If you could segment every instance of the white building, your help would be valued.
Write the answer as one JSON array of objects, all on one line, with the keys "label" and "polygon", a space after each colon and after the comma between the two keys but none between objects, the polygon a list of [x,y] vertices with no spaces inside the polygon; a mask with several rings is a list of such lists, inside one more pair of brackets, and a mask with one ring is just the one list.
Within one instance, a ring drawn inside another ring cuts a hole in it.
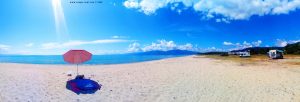
[{"label": "white building", "polygon": [[250,57],[250,55],[251,57],[250,52],[245,52],[247,51],[243,52],[240,52],[239,55],[241,57]]}]

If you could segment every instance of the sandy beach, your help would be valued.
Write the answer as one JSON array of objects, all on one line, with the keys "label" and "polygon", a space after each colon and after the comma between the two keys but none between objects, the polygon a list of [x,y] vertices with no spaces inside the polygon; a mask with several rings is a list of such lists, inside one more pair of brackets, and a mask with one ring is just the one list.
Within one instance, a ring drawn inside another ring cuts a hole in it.
[{"label": "sandy beach", "polygon": [[[300,102],[300,66],[296,65],[289,65],[283,64],[286,60],[280,60],[265,62],[260,62],[260,64],[241,64],[237,62],[209,58],[201,56],[187,56],[139,63],[111,65],[85,65],[79,67],[79,72],[103,85],[101,89],[94,94],[82,95],[78,95],[66,89],[66,81],[75,77],[76,66],[68,65],[41,65],[0,63],[0,98],[1,102],[88,102]],[[69,71],[74,72],[72,77],[66,76]]]}]

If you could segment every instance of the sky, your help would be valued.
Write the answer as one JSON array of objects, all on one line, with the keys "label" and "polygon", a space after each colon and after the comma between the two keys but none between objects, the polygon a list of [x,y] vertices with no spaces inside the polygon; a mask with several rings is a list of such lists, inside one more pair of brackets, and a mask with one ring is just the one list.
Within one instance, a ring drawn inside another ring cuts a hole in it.
[{"label": "sky", "polygon": [[89,51],[94,54],[114,54],[160,50],[166,51],[176,49],[204,52],[211,51],[227,51],[249,47],[258,47],[281,46],[300,41],[300,0],[98,0],[2,0],[0,6],[0,54],[43,55],[60,55],[71,49],[84,49]]}]

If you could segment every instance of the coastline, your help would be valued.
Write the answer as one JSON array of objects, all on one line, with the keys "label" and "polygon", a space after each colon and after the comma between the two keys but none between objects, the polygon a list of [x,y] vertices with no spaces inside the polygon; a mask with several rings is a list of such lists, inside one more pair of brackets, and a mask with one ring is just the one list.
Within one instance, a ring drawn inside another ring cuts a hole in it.
[{"label": "coastline", "polygon": [[268,101],[295,102],[300,101],[300,70],[299,66],[284,66],[279,63],[267,63],[255,65],[241,65],[236,62],[210,58],[202,56],[187,56],[181,57],[163,59],[152,61],[141,62],[126,64],[98,65],[87,65],[79,66],[79,73],[99,82],[103,87],[97,93],[90,95],[77,95],[73,93],[65,88],[66,81],[74,77],[68,77],[65,73],[72,71],[75,75],[76,67],[71,65],[54,65],[30,64],[0,63],[0,92],[0,99],[4,101],[11,101],[15,102],[20,101],[28,101],[32,102],[39,101],[81,101],[122,102],[126,101],[141,102],[181,102],[186,101],[190,102],[197,101],[244,101],[251,102]]},{"label": "coastline", "polygon": [[[123,64],[127,64],[143,62],[159,60],[171,58],[182,57],[189,56],[193,56],[191,55],[147,55],[139,55],[125,54],[122,54],[118,55],[94,55],[91,60],[88,61],[80,65],[106,65]],[[0,63],[25,64],[31,64],[50,65],[70,65],[70,64],[64,61],[63,56],[59,55],[8,55],[4,57],[0,55]]]}]

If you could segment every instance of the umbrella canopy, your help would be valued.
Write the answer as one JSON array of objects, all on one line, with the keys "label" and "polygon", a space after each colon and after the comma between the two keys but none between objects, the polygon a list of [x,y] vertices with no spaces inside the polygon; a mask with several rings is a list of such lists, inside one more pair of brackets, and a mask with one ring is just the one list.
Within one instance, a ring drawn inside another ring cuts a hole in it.
[{"label": "umbrella canopy", "polygon": [[65,61],[72,64],[79,64],[87,61],[91,59],[92,54],[89,52],[85,50],[71,50],[69,51],[63,55],[64,59],[64,61]]},{"label": "umbrella canopy", "polygon": [[77,76],[78,74],[78,64],[80,64],[87,61],[91,59],[92,55],[91,53],[85,50],[71,50],[69,51],[63,55],[64,59],[64,61],[65,61],[72,64],[77,64]]}]

